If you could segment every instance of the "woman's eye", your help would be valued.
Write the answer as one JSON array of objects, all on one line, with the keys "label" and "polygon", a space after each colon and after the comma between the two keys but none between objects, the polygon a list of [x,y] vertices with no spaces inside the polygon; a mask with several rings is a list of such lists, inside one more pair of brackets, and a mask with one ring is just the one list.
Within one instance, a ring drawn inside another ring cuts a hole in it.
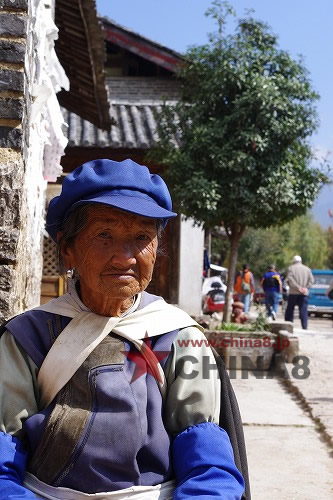
[{"label": "woman's eye", "polygon": [[111,237],[110,233],[106,232],[102,232],[98,234],[99,237],[105,239],[105,238],[109,238]]},{"label": "woman's eye", "polygon": [[148,241],[150,239],[149,235],[145,234],[141,234],[137,236],[137,239],[141,241]]}]

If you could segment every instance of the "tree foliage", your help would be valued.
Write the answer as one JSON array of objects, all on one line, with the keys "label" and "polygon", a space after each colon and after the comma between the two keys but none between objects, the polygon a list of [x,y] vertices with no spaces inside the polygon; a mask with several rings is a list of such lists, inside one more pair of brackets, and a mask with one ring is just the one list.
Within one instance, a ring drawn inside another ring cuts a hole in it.
[{"label": "tree foliage", "polygon": [[329,210],[329,215],[331,219],[332,222],[327,231],[328,254],[328,268],[333,269],[333,210]]},{"label": "tree foliage", "polygon": [[327,267],[330,269],[333,269],[333,228],[331,227],[329,227],[327,231],[327,235],[328,251],[328,263]]},{"label": "tree foliage", "polygon": [[[161,140],[152,153],[153,158],[168,167],[166,173],[177,208],[184,214],[211,227],[223,224],[231,241],[229,279],[233,279],[239,242],[246,227],[267,227],[283,223],[305,213],[312,204],[325,177],[321,170],[311,166],[312,154],[308,139],[317,126],[316,102],[318,95],[312,88],[307,70],[301,60],[294,60],[289,53],[279,48],[277,38],[266,24],[255,19],[250,11],[244,18],[237,18],[235,32],[225,34],[225,22],[232,9],[229,4],[216,0],[207,13],[217,21],[218,31],[211,35],[207,44],[192,47],[186,55],[187,63],[180,69],[181,99],[174,107],[163,106],[158,122],[158,130]],[[179,138],[179,148],[174,138]]]},{"label": "tree foliage", "polygon": [[297,218],[290,222],[282,226],[263,229],[254,229],[250,228],[244,236],[240,244],[238,256],[238,263],[239,267],[244,262],[248,263],[257,279],[266,271],[268,265],[274,263],[279,271],[284,272],[288,268],[294,255],[301,255],[304,263],[313,269],[324,269],[329,267],[329,257],[328,232],[323,229],[319,223],[315,221],[311,215],[309,214]]}]

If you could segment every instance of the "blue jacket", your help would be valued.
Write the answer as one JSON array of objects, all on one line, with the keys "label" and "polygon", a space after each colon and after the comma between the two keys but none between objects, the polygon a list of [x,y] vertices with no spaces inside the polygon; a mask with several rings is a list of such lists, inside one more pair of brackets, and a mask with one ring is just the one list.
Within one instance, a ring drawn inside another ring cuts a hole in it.
[{"label": "blue jacket", "polygon": [[261,281],[261,285],[264,291],[267,292],[280,292],[281,289],[282,291],[282,280],[280,274],[276,271],[268,271],[262,276]]}]

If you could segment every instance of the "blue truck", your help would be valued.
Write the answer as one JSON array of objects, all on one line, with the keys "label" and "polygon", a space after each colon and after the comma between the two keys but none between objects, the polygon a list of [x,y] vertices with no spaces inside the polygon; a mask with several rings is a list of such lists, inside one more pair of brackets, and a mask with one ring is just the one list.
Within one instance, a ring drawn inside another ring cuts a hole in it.
[{"label": "blue truck", "polygon": [[308,313],[316,315],[331,314],[333,317],[333,300],[329,299],[326,293],[329,287],[333,280],[333,270],[315,270],[311,270],[315,280],[314,284],[309,290]]}]

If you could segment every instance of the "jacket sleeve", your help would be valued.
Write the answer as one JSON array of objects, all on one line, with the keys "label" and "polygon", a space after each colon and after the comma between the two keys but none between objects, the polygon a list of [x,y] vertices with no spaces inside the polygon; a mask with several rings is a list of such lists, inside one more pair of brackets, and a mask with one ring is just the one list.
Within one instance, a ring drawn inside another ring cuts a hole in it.
[{"label": "jacket sleeve", "polygon": [[0,431],[0,500],[17,500],[15,499],[29,500],[37,498],[34,493],[24,487],[23,483],[27,459],[27,452],[19,439]]},{"label": "jacket sleeve", "polygon": [[297,290],[298,291],[300,287],[300,284],[297,282],[293,272],[291,268],[289,267],[288,269],[286,281],[291,289]]},{"label": "jacket sleeve", "polygon": [[37,367],[19,347],[10,333],[6,331],[0,338],[0,439],[0,500],[36,499],[35,495],[23,486],[23,481],[27,457],[27,451],[21,441],[22,435],[22,425],[25,419],[38,411],[36,400],[37,388],[36,381]]},{"label": "jacket sleeve", "polygon": [[200,497],[200,499],[218,498],[228,500],[239,500],[244,490],[244,481],[235,464],[232,447],[227,433],[218,425],[220,412],[221,388],[218,371],[214,355],[205,336],[196,328],[190,327],[180,331],[173,344],[173,349],[166,366],[166,374],[168,385],[168,394],[165,402],[164,419],[167,430],[174,436],[172,451],[172,457],[177,483],[177,487],[174,493],[174,500],[182,500]]},{"label": "jacket sleeve", "polygon": [[310,269],[309,270],[309,277],[307,285],[307,288],[311,288],[314,285],[315,281],[314,277]]},{"label": "jacket sleeve", "polygon": [[176,436],[173,445],[173,463],[177,482],[177,486],[174,492],[173,499],[180,500],[197,498],[208,500],[216,497],[222,500],[241,500],[244,489],[244,480],[234,463],[234,458],[229,438],[226,432],[216,424],[208,423],[203,423],[191,427]]}]

